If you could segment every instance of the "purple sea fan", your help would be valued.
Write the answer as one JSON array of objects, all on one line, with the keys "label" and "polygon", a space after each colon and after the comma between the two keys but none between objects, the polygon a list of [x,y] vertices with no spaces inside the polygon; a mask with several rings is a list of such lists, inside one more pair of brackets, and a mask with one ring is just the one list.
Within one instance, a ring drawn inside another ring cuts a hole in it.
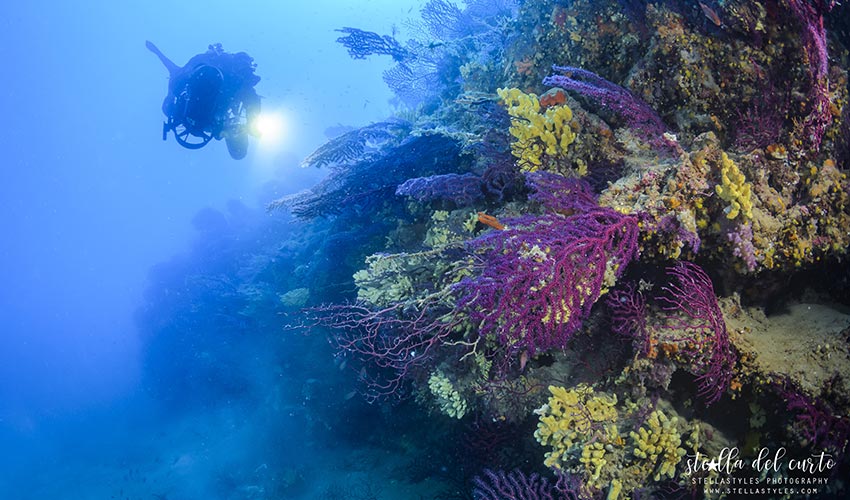
[{"label": "purple sea fan", "polygon": [[754,97],[748,109],[738,108],[736,124],[734,128],[735,146],[743,151],[751,151],[755,149],[763,149],[772,144],[779,142],[782,136],[785,117],[789,112],[790,102],[789,92],[785,89],[777,88],[774,82],[767,80],[762,83],[759,94]]},{"label": "purple sea fan", "polygon": [[651,347],[649,330],[646,317],[647,311],[646,299],[636,283],[630,283],[620,289],[612,291],[609,295],[607,302],[611,315],[611,331],[622,337],[632,339],[633,347],[644,356],[648,355]]},{"label": "purple sea fan", "polygon": [[825,0],[788,0],[788,5],[793,15],[798,18],[803,27],[802,36],[804,47],[809,64],[809,74],[811,81],[811,87],[809,91],[809,113],[804,119],[802,125],[807,137],[804,137],[811,149],[818,151],[824,135],[833,120],[830,108],[829,84],[828,79],[829,65],[827,47],[827,37],[824,25],[824,14],[833,8],[836,2]]},{"label": "purple sea fan", "polygon": [[476,476],[473,481],[474,485],[473,496],[474,500],[554,500],[578,498],[577,496],[567,495],[560,495],[554,486],[546,479],[534,474],[527,476],[517,469],[508,473],[502,471],[496,472],[486,469],[483,476]]},{"label": "purple sea fan", "polygon": [[795,419],[802,436],[806,438],[811,446],[821,449],[839,457],[844,457],[850,435],[850,418],[834,412],[830,410],[823,400],[809,397],[786,380],[780,390],[780,394],[785,398],[788,410],[796,413]]},{"label": "purple sea fan", "polygon": [[[585,209],[566,214],[551,213],[540,216],[526,216],[505,221],[506,230],[490,232],[469,243],[479,260],[480,275],[460,282],[459,306],[465,309],[474,323],[479,325],[479,335],[496,337],[511,353],[526,351],[529,355],[555,348],[563,348],[590,313],[591,308],[607,287],[611,286],[638,253],[638,219],[598,205],[584,207],[578,202],[576,207]],[[562,195],[569,199],[570,193],[566,192]],[[568,204],[564,203],[558,208],[566,208]]]},{"label": "purple sea fan", "polygon": [[382,309],[375,309],[361,303],[328,305],[311,308],[305,311],[305,326],[309,328],[321,327],[329,329],[333,332],[331,340],[339,353],[354,359],[362,365],[359,376],[365,387],[363,393],[368,402],[390,399],[401,400],[407,395],[406,384],[419,371],[428,371],[431,361],[432,352],[446,341],[458,325],[460,320],[435,301],[426,301],[419,310],[403,302],[397,302]]},{"label": "purple sea fan", "polygon": [[667,128],[656,112],[645,102],[632,92],[590,71],[580,68],[561,66],[553,66],[553,70],[562,74],[549,76],[543,79],[543,85],[553,86],[576,92],[619,115],[631,129],[646,139],[660,140]]},{"label": "purple sea fan", "polygon": [[373,55],[389,55],[397,62],[401,62],[413,58],[413,54],[404,48],[394,37],[387,35],[382,36],[376,33],[350,27],[346,27],[336,30],[345,34],[335,40],[346,47],[350,56],[355,59],[364,59],[368,56]]},{"label": "purple sea fan", "polygon": [[539,203],[548,210],[561,213],[569,213],[577,211],[586,212],[599,208],[594,194],[589,184],[578,179],[565,177],[551,172],[539,171],[525,174],[526,180],[533,191],[528,199]]},{"label": "purple sea fan", "polygon": [[425,177],[419,177],[410,179],[399,185],[395,195],[408,196],[421,203],[436,201],[449,201],[460,207],[472,205],[484,199],[485,194],[483,189],[481,177],[471,173],[461,174],[450,173]]},{"label": "purple sea fan", "polygon": [[655,298],[668,313],[665,329],[681,332],[682,337],[676,339],[686,357],[692,364],[692,369],[697,373],[698,393],[709,406],[719,400],[730,384],[737,359],[730,341],[722,313],[718,305],[711,280],[699,266],[690,262],[680,261],[669,268],[667,273],[672,282],[662,288],[667,294]]}]

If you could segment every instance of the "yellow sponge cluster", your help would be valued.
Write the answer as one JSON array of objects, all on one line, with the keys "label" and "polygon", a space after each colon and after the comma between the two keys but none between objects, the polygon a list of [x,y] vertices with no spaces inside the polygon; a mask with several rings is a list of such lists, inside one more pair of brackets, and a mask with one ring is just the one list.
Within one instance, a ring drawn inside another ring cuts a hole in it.
[{"label": "yellow sponge cluster", "polygon": [[721,183],[716,186],[716,191],[720,198],[730,203],[725,210],[728,219],[735,219],[739,214],[745,219],[752,219],[752,202],[751,198],[752,192],[751,184],[747,182],[744,175],[726,153],[722,151],[721,156]]},{"label": "yellow sponge cluster", "polygon": [[537,95],[532,93],[527,94],[516,88],[500,88],[497,92],[512,119],[510,133],[515,139],[511,146],[512,154],[518,158],[518,164],[523,171],[535,172],[543,166],[545,157],[553,158],[565,154],[569,145],[575,140],[575,134],[571,128],[572,110],[566,105],[558,105],[542,110]]},{"label": "yellow sponge cluster", "polygon": [[[534,435],[537,441],[544,446],[551,446],[552,450],[546,453],[544,462],[546,466],[561,469],[573,452],[578,453],[578,445],[583,447],[584,443],[594,430],[616,421],[618,417],[616,396],[603,393],[598,396],[592,388],[582,383],[568,390],[562,387],[549,386],[549,390],[552,395],[546,404],[534,412],[540,416],[537,430]],[[593,448],[586,448],[581,451],[583,461],[593,475],[594,471],[598,472],[604,464],[601,451]]]},{"label": "yellow sponge cluster", "polygon": [[366,257],[366,263],[368,268],[357,271],[353,276],[355,282],[358,288],[358,300],[377,306],[383,306],[408,299],[415,293],[414,282],[407,271],[408,266],[418,262],[417,254],[398,254],[394,255],[376,254]]},{"label": "yellow sponge cluster", "polygon": [[639,428],[637,433],[633,431],[629,434],[634,442],[634,448],[633,452],[636,457],[643,459],[653,468],[658,463],[653,479],[658,481],[665,477],[674,478],[676,467],[687,451],[679,447],[681,443],[681,434],[678,428],[678,417],[669,418],[660,410],[655,410],[649,417],[646,423],[646,427]]},{"label": "yellow sponge cluster", "polygon": [[466,402],[453,386],[448,377],[442,372],[438,370],[430,376],[428,383],[431,393],[435,396],[442,412],[451,417],[459,419],[463,417],[468,410],[468,406]]},{"label": "yellow sponge cluster", "polygon": [[596,441],[584,446],[581,456],[579,460],[585,467],[589,479],[587,482],[594,486],[598,480],[604,467],[608,462],[605,458],[605,448],[602,442]]}]

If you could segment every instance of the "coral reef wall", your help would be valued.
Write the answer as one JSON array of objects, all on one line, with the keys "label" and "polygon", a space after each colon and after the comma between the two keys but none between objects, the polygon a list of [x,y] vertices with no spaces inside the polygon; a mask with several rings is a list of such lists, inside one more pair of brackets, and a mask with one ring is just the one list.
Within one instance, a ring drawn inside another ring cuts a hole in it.
[{"label": "coral reef wall", "polygon": [[[712,485],[722,485],[730,498],[774,485],[796,485],[790,496],[833,497],[845,494],[850,432],[850,329],[847,250],[850,245],[850,128],[846,7],[827,0],[628,1],[600,0],[497,2],[430,0],[411,41],[345,27],[340,42],[356,57],[391,57],[396,66],[384,76],[406,107],[401,120],[366,126],[326,145],[304,163],[331,168],[330,178],[309,192],[271,204],[338,229],[359,227],[373,236],[343,240],[339,252],[357,257],[352,274],[339,278],[338,301],[311,291],[302,327],[329,336],[340,357],[357,365],[363,395],[380,405],[410,399],[450,425],[482,420],[508,425],[516,461],[466,461],[460,469],[474,498],[634,498],[661,495],[710,496]],[[793,468],[801,460],[818,461],[819,466]],[[777,467],[761,467],[768,452]],[[525,465],[525,471],[508,471],[513,463]]]}]

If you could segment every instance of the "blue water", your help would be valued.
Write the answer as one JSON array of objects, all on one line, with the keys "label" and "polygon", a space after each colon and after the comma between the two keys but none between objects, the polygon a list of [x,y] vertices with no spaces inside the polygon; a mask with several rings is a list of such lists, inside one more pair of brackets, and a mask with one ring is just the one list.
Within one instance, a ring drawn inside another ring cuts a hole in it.
[{"label": "blue water", "polygon": [[[5,114],[0,143],[3,152],[0,211],[0,499],[308,498],[317,473],[331,458],[304,456],[312,424],[301,403],[321,372],[309,373],[311,360],[274,358],[264,353],[280,351],[279,324],[240,325],[238,315],[214,324],[233,338],[210,340],[214,332],[193,331],[195,336],[159,352],[149,348],[155,321],[170,322],[161,284],[184,283],[194,267],[208,269],[241,239],[291,233],[284,217],[273,222],[263,209],[267,201],[313,184],[322,173],[299,168],[298,162],[326,139],[325,129],[338,125],[361,126],[389,115],[391,94],[380,79],[390,60],[353,61],[336,41],[336,28],[352,25],[389,33],[422,2],[320,0],[308,2],[7,2],[0,10],[0,58],[3,62],[0,108]],[[167,72],[145,47],[145,40],[151,40],[179,65],[217,41],[228,51],[246,51],[256,60],[264,109],[282,117],[282,134],[277,141],[254,142],[246,160],[231,160],[222,141],[192,152],[160,138]],[[232,356],[250,359],[230,396],[195,394],[190,372],[178,366],[206,350],[223,351],[203,343],[225,342]],[[163,405],[150,380],[150,372],[176,377],[170,405]],[[266,401],[278,386],[274,406]]]}]

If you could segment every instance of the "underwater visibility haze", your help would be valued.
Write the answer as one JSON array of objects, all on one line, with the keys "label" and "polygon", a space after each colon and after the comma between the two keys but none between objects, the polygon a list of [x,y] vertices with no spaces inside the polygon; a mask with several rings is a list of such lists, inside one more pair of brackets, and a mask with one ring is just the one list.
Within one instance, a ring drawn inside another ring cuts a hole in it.
[{"label": "underwater visibility haze", "polygon": [[0,499],[245,500],[780,498],[848,498],[850,463],[850,88],[850,5],[834,0],[420,0],[360,2],[319,0],[312,2],[13,3],[3,7],[3,176],[0,186]]}]

